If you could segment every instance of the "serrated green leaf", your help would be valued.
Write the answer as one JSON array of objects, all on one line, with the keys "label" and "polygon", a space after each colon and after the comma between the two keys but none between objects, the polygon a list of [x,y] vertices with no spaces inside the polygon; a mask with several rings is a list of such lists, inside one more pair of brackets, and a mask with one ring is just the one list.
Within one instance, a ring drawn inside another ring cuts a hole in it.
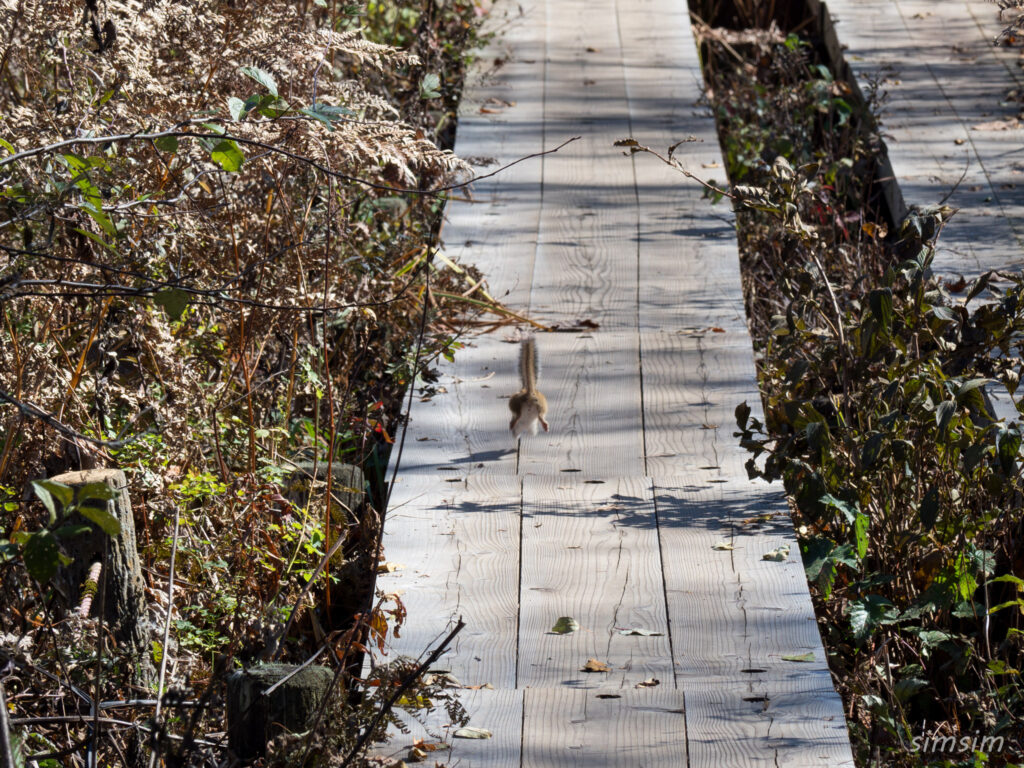
[{"label": "serrated green leaf", "polygon": [[56,572],[60,561],[57,543],[50,531],[44,529],[34,533],[29,537],[23,552],[23,557],[26,568],[31,576],[41,584],[46,584]]},{"label": "serrated green leaf", "polygon": [[438,74],[434,73],[428,73],[423,78],[420,85],[420,97],[424,99],[433,99],[441,96],[440,89],[440,78]]},{"label": "serrated green leaf", "polygon": [[853,527],[854,533],[857,556],[859,560],[863,560],[867,552],[869,540],[868,538],[869,518],[866,514],[861,513],[857,513]]},{"label": "serrated green leaf", "polygon": [[121,531],[121,523],[108,510],[90,505],[79,506],[78,511],[82,516],[98,525],[105,533],[112,537],[119,535]]},{"label": "serrated green leaf", "polygon": [[908,678],[897,681],[893,689],[895,695],[897,699],[904,702],[912,698],[915,694],[929,686],[927,682],[918,678]]},{"label": "serrated green leaf", "polygon": [[580,628],[578,623],[573,617],[560,617],[550,631],[551,633],[558,634],[568,634],[576,631]]},{"label": "serrated green leaf", "polygon": [[242,67],[239,71],[262,85],[274,96],[278,96],[278,91],[276,82],[271,74],[257,67],[246,66],[248,67]]},{"label": "serrated green leaf", "polygon": [[944,435],[956,410],[956,403],[952,400],[946,400],[938,404],[935,417],[937,426],[940,434]]},{"label": "serrated green leaf", "polygon": [[897,618],[897,612],[891,601],[880,595],[872,594],[849,604],[847,612],[854,634],[855,640],[859,643],[864,642],[879,625],[891,623]]},{"label": "serrated green leaf", "polygon": [[117,252],[116,247],[106,242],[96,234],[80,228],[74,228],[74,231],[86,237],[95,242],[104,248],[107,249],[116,254]]},{"label": "serrated green leaf", "polygon": [[83,501],[88,500],[110,501],[117,498],[120,494],[118,490],[103,482],[94,482],[80,486],[78,490],[78,498]]}]

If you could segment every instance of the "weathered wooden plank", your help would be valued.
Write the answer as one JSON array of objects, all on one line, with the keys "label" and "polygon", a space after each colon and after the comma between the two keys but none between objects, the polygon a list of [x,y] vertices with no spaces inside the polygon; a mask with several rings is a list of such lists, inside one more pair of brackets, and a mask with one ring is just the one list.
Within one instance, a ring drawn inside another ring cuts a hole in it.
[{"label": "weathered wooden plank", "polygon": [[582,138],[545,159],[540,231],[530,311],[540,319],[567,327],[587,319],[607,328],[636,327],[636,213],[632,165],[612,143],[629,132],[629,118],[620,48],[616,33],[612,0],[548,2],[548,62],[544,84],[546,141],[559,142],[577,134]]},{"label": "weathered wooden plank", "polygon": [[453,722],[440,702],[435,702],[436,708],[428,712],[416,711],[402,713],[402,719],[410,733],[404,734],[394,729],[390,730],[388,744],[378,744],[373,753],[399,759],[408,759],[410,750],[418,739],[437,746],[448,745],[449,749],[442,749],[429,753],[426,764],[441,763],[462,768],[521,768],[523,695],[521,690],[452,690],[469,717],[468,726],[488,730],[493,735],[486,739],[455,738],[454,734],[459,726]]},{"label": "weathered wooden plank", "polygon": [[[832,688],[784,498],[763,487],[738,478],[722,483],[700,483],[681,478],[658,477],[654,480],[677,683],[687,695],[687,720],[691,735],[691,764],[768,765],[852,765],[840,701]],[[791,554],[784,562],[764,561],[763,556],[781,545],[789,545]],[[782,657],[811,652],[814,662],[792,662]],[[759,520],[759,515],[775,513],[770,520]],[[836,717],[843,731],[836,732]],[[715,549],[726,544],[734,549]]]},{"label": "weathered wooden plank", "polygon": [[548,399],[550,432],[522,438],[518,449],[509,431],[508,397],[519,389],[517,345],[503,343],[495,336],[477,337],[458,353],[454,364],[439,363],[442,376],[435,386],[439,390],[426,402],[414,402],[401,461],[401,474],[455,477],[485,473],[517,473],[583,472],[603,474],[643,473],[643,433],[638,427],[641,422],[641,394],[635,335],[598,332],[542,334],[536,338],[541,362],[540,389]]},{"label": "weathered wooden plank", "polygon": [[643,434],[638,427],[641,422],[641,393],[635,334],[606,332],[599,329],[591,333],[542,334],[537,339],[541,363],[540,389],[548,399],[550,432],[523,439],[519,449],[519,473],[526,474],[581,473],[598,476],[643,475]]},{"label": "weathered wooden plank", "polygon": [[[832,0],[827,4],[837,19],[837,37],[847,47],[846,60],[863,84],[880,76],[887,98],[882,117],[892,168],[907,204],[926,205],[943,201],[960,210],[940,237],[934,266],[938,272],[973,275],[988,269],[1005,268],[1023,262],[1019,236],[1024,230],[1024,191],[1020,187],[1020,170],[1013,167],[1017,141],[1013,131],[990,131],[978,127],[996,120],[1014,117],[1016,110],[1001,103],[1005,91],[1016,85],[976,24],[977,3],[934,3],[911,0],[869,2],[854,0]],[[968,82],[962,75],[966,68],[972,74]]]},{"label": "weathered wooden plank", "polygon": [[[664,329],[716,327],[746,329],[733,214],[727,202],[714,206],[704,196],[704,188],[675,169],[647,155],[634,156],[637,181],[639,285],[639,322],[642,327]],[[714,119],[707,107],[697,103],[704,88],[687,6],[667,0],[640,0],[619,16],[633,139],[665,155],[669,147],[677,144],[674,155],[685,169],[708,181],[724,183],[725,175]]]},{"label": "weathered wooden plank", "polygon": [[378,575],[378,587],[385,592],[398,592],[409,613],[399,636],[389,639],[395,653],[416,657],[434,647],[460,616],[467,624],[436,668],[449,669],[463,684],[515,688],[516,630],[518,619],[520,484],[515,476],[475,475],[450,484],[440,478],[404,476],[393,494],[385,524],[384,551],[387,562],[400,565],[399,570]]},{"label": "weathered wooden plank", "polygon": [[[543,90],[535,85],[543,81],[546,15],[542,0],[526,0],[520,3],[499,3],[493,10],[487,29],[496,33],[478,58],[479,64],[461,102],[455,152],[470,162],[477,175],[487,174],[527,156],[544,150]],[[536,158],[518,163],[492,177],[475,182],[467,192],[457,193],[446,209],[447,222],[442,235],[449,254],[464,263],[477,265],[486,277],[492,296],[518,308],[526,308],[529,298],[540,215],[542,159]]]},{"label": "weathered wooden plank", "polygon": [[[522,572],[518,686],[523,687],[554,687],[565,685],[578,688],[625,689],[653,677],[671,685],[671,659],[655,518],[648,481],[641,477],[618,478],[613,476],[577,477],[527,477],[524,481]],[[549,631],[560,617],[573,617],[581,628],[570,634],[554,634]],[[611,673],[589,673],[579,671],[591,657],[612,666]],[[653,636],[622,635],[619,630],[637,628],[662,634]]]},{"label": "weathered wooden plank", "polygon": [[801,681],[796,685],[785,683],[703,681],[695,686],[682,681],[688,733],[689,768],[719,768],[723,766],[762,766],[766,768],[789,767],[851,768],[854,764],[841,705],[829,679],[821,677],[816,688]]},{"label": "weathered wooden plank", "polygon": [[734,413],[737,405],[746,401],[758,415],[760,408],[760,396],[757,386],[750,338],[745,328],[721,331],[643,331],[641,338],[641,356],[644,375],[644,426],[648,474],[670,475],[688,472],[696,480],[745,477],[744,465],[750,454],[740,447],[733,434],[736,429]]},{"label": "weathered wooden plank", "polygon": [[[680,693],[662,688],[642,689],[627,688],[614,693],[561,689],[529,689],[525,691],[524,720],[523,768],[560,768],[564,766],[578,766],[582,768],[652,768],[656,766],[686,766],[686,727]],[[619,698],[597,698],[611,693]]]},{"label": "weathered wooden plank", "polygon": [[[519,389],[517,366],[518,352],[517,345],[493,334],[466,339],[465,347],[457,352],[455,362],[437,361],[439,379],[433,384],[434,394],[426,394],[421,381],[411,408],[399,470],[403,476],[420,474],[432,476],[459,477],[485,472],[514,474],[516,470],[515,444],[509,431],[508,397]],[[396,449],[392,454],[392,470],[399,457]]]}]

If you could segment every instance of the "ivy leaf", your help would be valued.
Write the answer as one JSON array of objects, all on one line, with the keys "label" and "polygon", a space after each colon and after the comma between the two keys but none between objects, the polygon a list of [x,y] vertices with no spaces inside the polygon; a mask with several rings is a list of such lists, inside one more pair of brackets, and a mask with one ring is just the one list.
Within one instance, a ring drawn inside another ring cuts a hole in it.
[{"label": "ivy leaf", "polygon": [[239,71],[265,87],[269,93],[276,97],[279,95],[276,82],[271,74],[257,67],[246,66],[248,67],[242,67]]},{"label": "ivy leaf", "polygon": [[56,541],[50,531],[45,529],[36,532],[31,535],[26,544],[23,553],[25,565],[30,575],[41,584],[46,584],[56,572],[59,564],[59,552]]},{"label": "ivy leaf", "polygon": [[866,596],[862,599],[850,603],[847,610],[855,640],[859,643],[863,643],[879,625],[891,623],[895,620],[897,613],[895,608],[891,601],[884,597],[876,594]]},{"label": "ivy leaf", "polygon": [[234,140],[224,139],[217,143],[213,148],[211,152],[211,159],[222,167],[225,171],[232,172],[238,171],[244,162],[244,157]]}]

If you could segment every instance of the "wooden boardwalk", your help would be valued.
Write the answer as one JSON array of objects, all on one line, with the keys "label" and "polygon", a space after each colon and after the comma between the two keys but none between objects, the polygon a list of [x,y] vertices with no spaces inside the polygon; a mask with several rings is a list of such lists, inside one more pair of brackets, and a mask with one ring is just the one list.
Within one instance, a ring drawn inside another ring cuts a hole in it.
[{"label": "wooden boardwalk", "polygon": [[[831,683],[785,501],[778,488],[747,480],[734,431],[734,406],[745,400],[760,412],[751,345],[744,320],[735,236],[728,208],[710,206],[696,186],[647,157],[629,158],[612,143],[627,136],[659,148],[692,136],[680,149],[690,167],[723,177],[713,119],[699,104],[701,77],[685,3],[672,0],[502,1],[493,13],[507,22],[480,62],[500,65],[465,95],[456,151],[480,164],[481,172],[581,135],[558,153],[523,163],[474,186],[472,203],[452,203],[444,236],[450,254],[482,268],[495,295],[546,323],[578,331],[539,335],[541,390],[549,397],[551,432],[514,444],[508,429],[507,397],[516,390],[516,349],[502,333],[476,338],[443,370],[440,393],[413,406],[401,467],[385,524],[385,557],[403,567],[378,579],[381,589],[401,592],[409,616],[393,651],[414,656],[437,643],[458,616],[467,624],[440,664],[464,685],[489,688],[461,691],[474,725],[494,733],[486,740],[452,739],[452,754],[427,758],[465,767],[853,766],[842,707]],[[579,630],[562,636],[549,630],[564,615],[577,620]],[[610,666],[609,672],[580,671],[591,657]],[[791,553],[779,563],[762,557],[785,544]],[[385,749],[402,751],[412,737],[400,737]],[[441,729],[443,714],[427,718]]]},{"label": "wooden boardwalk", "polygon": [[1002,29],[997,4],[981,0],[827,0],[846,60],[862,85],[876,79],[887,96],[881,116],[892,169],[907,205],[946,204],[960,209],[941,235],[934,265],[938,273],[965,275],[968,279],[993,268],[1019,270],[1024,266],[1024,123],[1019,119],[1024,105],[1024,72],[1020,65],[1020,48],[993,47],[993,42]]}]

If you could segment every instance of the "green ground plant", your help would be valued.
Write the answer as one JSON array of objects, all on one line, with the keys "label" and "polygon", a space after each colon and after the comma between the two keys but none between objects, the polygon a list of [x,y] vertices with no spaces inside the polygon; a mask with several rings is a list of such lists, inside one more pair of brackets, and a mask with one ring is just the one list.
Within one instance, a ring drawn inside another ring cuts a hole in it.
[{"label": "green ground plant", "polygon": [[[474,276],[435,254],[447,190],[467,176],[467,167],[450,152],[455,110],[483,8],[473,1],[355,4],[331,0],[199,3],[27,1],[0,8],[0,550],[0,665],[13,659],[19,675],[7,688],[15,718],[49,716],[69,684],[105,700],[150,700],[153,693],[124,690],[115,668],[130,666],[108,644],[102,685],[88,664],[62,667],[59,643],[98,649],[96,624],[64,626],[52,598],[34,545],[54,537],[46,506],[29,492],[30,480],[97,466],[116,466],[126,471],[154,625],[173,611],[170,643],[154,642],[154,661],[174,657],[168,686],[205,704],[165,723],[173,734],[194,736],[223,727],[215,702],[225,671],[254,660],[295,613],[277,656],[299,662],[323,647],[345,673],[335,703],[354,702],[353,655],[380,642],[403,617],[400,602],[371,595],[379,516],[370,504],[348,515],[321,492],[309,505],[288,500],[287,477],[301,460],[360,465],[372,484],[367,495],[380,505],[386,464],[408,386],[438,355],[451,355]],[[118,725],[85,742],[85,718],[69,727],[44,725],[25,733],[25,743],[92,751],[90,761],[120,764],[128,731]],[[367,694],[365,711],[331,713],[329,721],[346,726],[318,739],[317,760],[343,756],[403,669],[383,667]],[[174,759],[215,762],[214,753],[193,743]],[[174,605],[165,604],[171,551],[177,553]],[[120,711],[122,722],[145,722],[152,706]],[[317,569],[330,543],[342,544],[326,569]]]}]

